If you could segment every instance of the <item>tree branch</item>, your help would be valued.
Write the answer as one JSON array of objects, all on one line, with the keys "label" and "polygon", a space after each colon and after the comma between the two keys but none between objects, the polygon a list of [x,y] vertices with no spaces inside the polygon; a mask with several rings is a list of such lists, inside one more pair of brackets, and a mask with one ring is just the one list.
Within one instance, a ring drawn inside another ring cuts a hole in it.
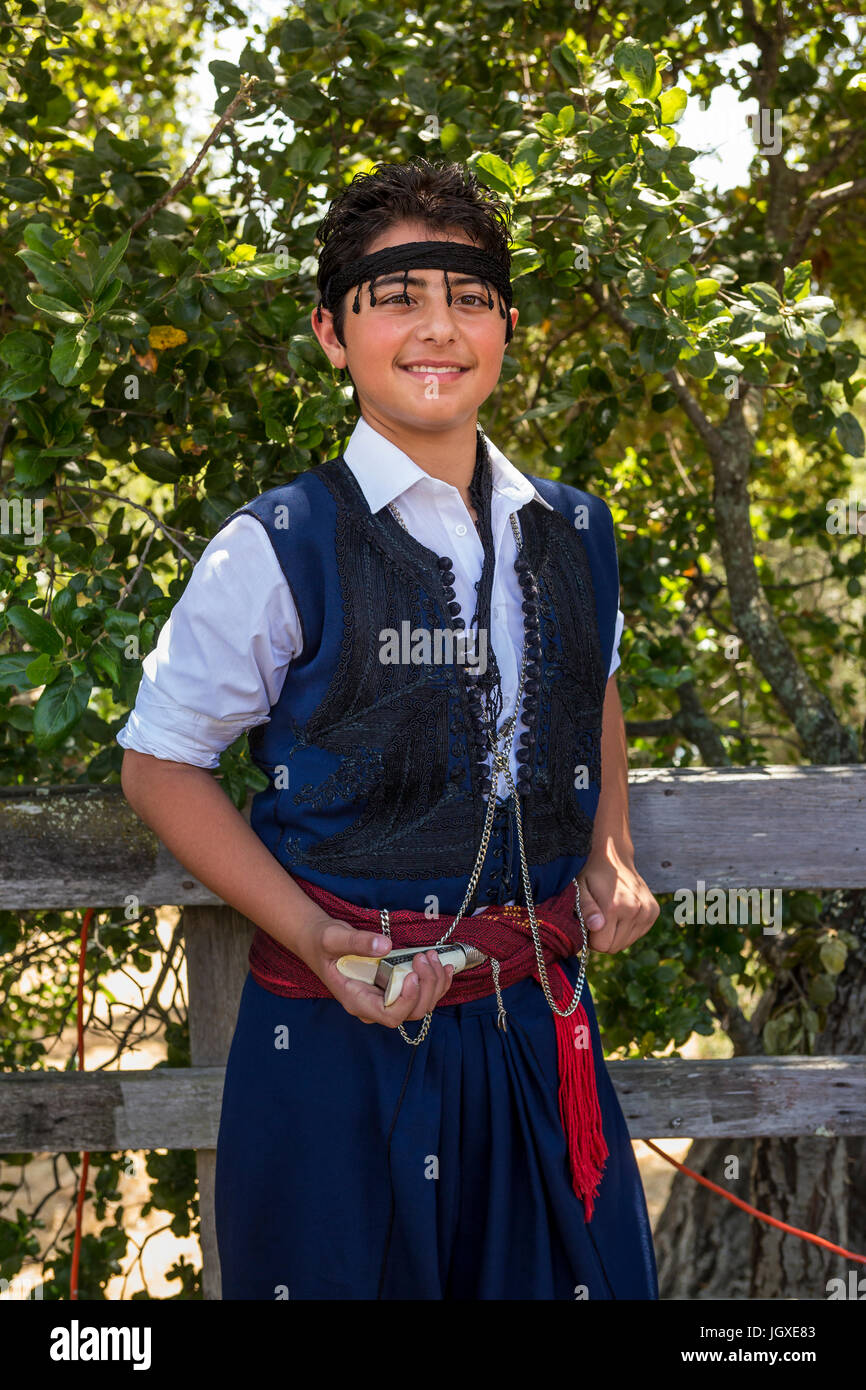
[{"label": "tree branch", "polygon": [[830,189],[817,191],[810,196],[782,264],[789,266],[797,263],[804,248],[814,229],[825,213],[846,202],[866,194],[866,177],[846,182]]},{"label": "tree branch", "polygon": [[866,137],[866,127],[861,126],[847,133],[846,138],[826,156],[807,169],[794,171],[796,179],[801,186],[809,186],[819,184],[854,152]]},{"label": "tree branch", "polygon": [[833,764],[857,760],[856,734],[841,722],[828,699],[807,675],[785,636],[761,584],[757,569],[751,520],[748,481],[752,450],[752,436],[744,417],[742,397],[731,400],[728,418],[720,428],[721,447],[710,449],[714,470],[713,509],[727,582],[732,619],[758,666],[798,733],[812,761]]},{"label": "tree branch", "polygon": [[711,453],[723,449],[722,438],[717,427],[711,422],[696,399],[691,393],[681,375],[675,367],[662,374],[670,384],[678,401],[687,417],[693,425]]},{"label": "tree branch", "polygon": [[223,130],[234,120],[236,112],[241,103],[251,104],[250,93],[259,80],[256,76],[250,75],[243,77],[238,92],[205,141],[195,158],[172,187],[167,191],[131,225],[131,235],[175,197],[193,178],[208,151],[219,137]]}]

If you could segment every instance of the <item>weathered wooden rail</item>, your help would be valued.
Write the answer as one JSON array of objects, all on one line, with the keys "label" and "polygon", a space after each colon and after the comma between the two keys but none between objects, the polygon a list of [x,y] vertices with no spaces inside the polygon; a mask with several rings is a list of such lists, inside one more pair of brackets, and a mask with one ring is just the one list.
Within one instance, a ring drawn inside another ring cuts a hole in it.
[{"label": "weathered wooden rail", "polygon": [[[213,1222],[213,1173],[224,1069],[246,970],[253,925],[192,877],[134,814],[119,788],[0,788],[0,907],[7,910],[108,908],[125,904],[133,894],[140,906],[182,906],[187,958],[192,1066],[188,1069],[78,1073],[53,1071],[0,1074],[0,1152],[193,1148],[197,1151],[206,1298],[219,1298],[220,1281]],[[639,867],[655,894],[691,887],[808,889],[866,887],[866,765],[839,767],[782,767],[635,771],[630,774],[631,823]],[[866,1134],[866,1057],[765,1057],[723,1060],[649,1059],[608,1063],[632,1137],[731,1137]]]}]

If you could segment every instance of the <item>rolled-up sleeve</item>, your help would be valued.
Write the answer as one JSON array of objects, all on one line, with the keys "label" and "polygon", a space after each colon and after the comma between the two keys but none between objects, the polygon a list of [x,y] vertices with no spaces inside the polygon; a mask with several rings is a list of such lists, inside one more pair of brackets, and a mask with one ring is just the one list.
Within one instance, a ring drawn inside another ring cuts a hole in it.
[{"label": "rolled-up sleeve", "polygon": [[142,662],[142,677],[133,710],[115,738],[120,745],[159,758],[210,768],[218,767],[220,754],[248,729],[267,721],[279,695],[290,663],[301,651],[302,637],[296,605],[265,530],[254,516],[244,515],[233,518],[209,543],[195,566],[184,591],[161,630],[155,647]]},{"label": "rolled-up sleeve", "polygon": [[621,609],[618,608],[616,622],[613,647],[613,654],[609,672],[609,677],[614,673],[621,663],[621,659],[619,653],[619,647],[622,634],[624,627],[624,615]]}]

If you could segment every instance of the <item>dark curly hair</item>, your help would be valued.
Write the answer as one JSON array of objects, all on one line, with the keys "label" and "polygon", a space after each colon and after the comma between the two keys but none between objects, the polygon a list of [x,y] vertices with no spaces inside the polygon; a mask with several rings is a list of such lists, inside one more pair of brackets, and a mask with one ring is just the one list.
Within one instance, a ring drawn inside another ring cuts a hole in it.
[{"label": "dark curly hair", "polygon": [[[374,238],[390,227],[403,220],[421,221],[429,232],[460,229],[479,247],[497,258],[510,270],[508,215],[500,199],[479,183],[473,172],[461,163],[433,163],[419,157],[405,163],[379,163],[369,172],[356,175],[343,193],[334,199],[315,234],[320,246],[317,280],[320,298],[330,276],[346,263],[363,257]],[[345,297],[333,312],[334,333],[344,347]]]}]

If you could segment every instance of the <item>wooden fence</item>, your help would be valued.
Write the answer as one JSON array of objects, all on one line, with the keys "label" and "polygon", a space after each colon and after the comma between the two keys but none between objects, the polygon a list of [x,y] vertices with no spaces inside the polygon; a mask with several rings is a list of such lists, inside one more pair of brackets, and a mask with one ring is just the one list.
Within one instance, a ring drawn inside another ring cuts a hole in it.
[{"label": "wooden fence", "polygon": [[[7,910],[108,908],[123,905],[133,894],[141,907],[182,906],[187,959],[192,1067],[149,1071],[27,1072],[0,1074],[0,1152],[193,1148],[197,1153],[205,1298],[220,1298],[220,1279],[213,1220],[213,1177],[223,1077],[254,926],[191,876],[132,811],[118,787],[0,788],[0,907]],[[866,764],[838,767],[634,770],[630,775],[631,822],[638,867],[655,894],[691,887],[813,889],[866,887]],[[866,1058],[818,1056],[716,1060],[652,1059],[608,1063],[632,1138],[866,1135]]]}]

